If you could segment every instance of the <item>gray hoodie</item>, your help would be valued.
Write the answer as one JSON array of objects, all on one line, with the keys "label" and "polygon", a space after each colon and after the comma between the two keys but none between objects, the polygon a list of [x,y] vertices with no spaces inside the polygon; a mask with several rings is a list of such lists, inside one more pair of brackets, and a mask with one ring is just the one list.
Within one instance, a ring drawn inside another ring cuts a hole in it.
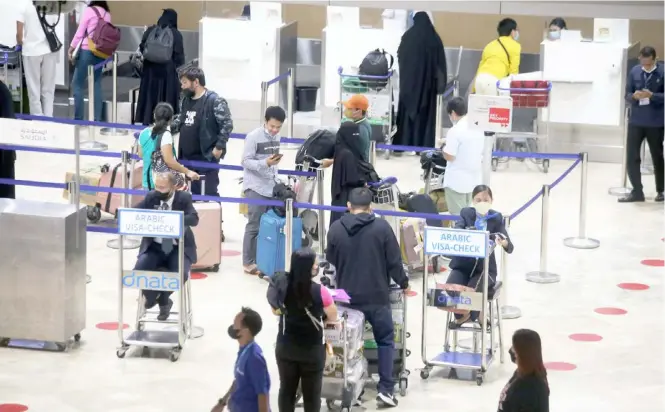
[{"label": "gray hoodie", "polygon": [[246,135],[242,160],[243,172],[243,191],[249,189],[265,197],[272,197],[272,192],[276,180],[278,168],[267,164],[267,159],[274,154],[278,154],[280,145],[280,136],[271,136],[263,127],[259,127]]}]

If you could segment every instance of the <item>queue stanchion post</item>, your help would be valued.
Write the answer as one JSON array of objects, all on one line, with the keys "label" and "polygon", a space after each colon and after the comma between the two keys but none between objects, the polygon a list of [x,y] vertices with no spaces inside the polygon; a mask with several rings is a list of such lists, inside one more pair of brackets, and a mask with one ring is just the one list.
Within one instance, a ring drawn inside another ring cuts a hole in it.
[{"label": "queue stanchion post", "polygon": [[372,140],[370,140],[370,151],[369,156],[370,156],[369,160],[372,165],[376,165],[376,149],[377,151],[376,145],[376,141]]},{"label": "queue stanchion post", "polygon": [[586,232],[587,208],[587,193],[588,159],[588,154],[585,152],[581,154],[581,172],[580,195],[580,207],[578,221],[578,236],[564,239],[564,244],[565,246],[577,249],[594,249],[600,247],[600,242],[599,240],[587,237]]},{"label": "queue stanchion post", "polygon": [[[294,124],[295,102],[295,82],[294,69],[290,67],[287,72],[288,76],[287,81],[287,134],[290,139],[294,139]],[[294,143],[287,143],[286,146],[288,148],[292,147],[293,148],[297,147],[298,145]]]},{"label": "queue stanchion post", "polygon": [[[509,305],[509,290],[508,286],[509,282],[508,267],[508,254],[504,248],[501,248],[501,271],[503,287],[502,286],[503,291],[502,294],[504,298],[502,299],[504,304],[500,308],[501,318],[510,320],[520,318],[522,315],[521,311],[518,307]],[[510,216],[504,216],[504,226],[508,232],[511,220]]]},{"label": "queue stanchion post", "polygon": [[[318,218],[317,230],[319,250],[319,260],[324,262],[326,254],[325,255],[326,249],[327,233],[325,225],[325,211],[322,209],[318,211],[317,219]],[[325,206],[325,201],[324,197],[325,193],[324,182],[324,169],[320,167],[316,169],[317,203],[321,206]]]},{"label": "queue stanchion post", "polygon": [[[81,182],[80,173],[80,128],[75,126],[74,131],[75,161],[75,171],[74,182],[69,182],[68,187],[70,195],[70,202],[76,206],[77,214],[77,228],[81,223],[80,189]],[[86,284],[91,282],[91,276],[86,273]],[[76,232],[76,242],[78,248],[80,239],[79,240],[78,229]],[[87,227],[87,213],[83,219]],[[72,190],[74,190],[74,196],[72,199]]]},{"label": "queue stanchion post", "polygon": [[[95,66],[89,64],[88,69],[88,121],[94,121],[95,109],[95,99],[102,97],[100,96],[95,96],[94,88],[95,78]],[[88,139],[81,142],[81,149],[88,150],[107,151],[109,145],[96,141],[95,136],[96,131],[94,126],[90,125],[88,128]]]},{"label": "queue stanchion post", "polygon": [[543,284],[556,283],[560,281],[560,275],[547,271],[547,259],[548,237],[549,205],[550,189],[549,185],[543,185],[541,200],[542,204],[541,225],[540,248],[540,263],[538,271],[534,271],[526,273],[526,280],[530,282]]},{"label": "queue stanchion post", "polygon": [[607,191],[611,195],[618,196],[622,197],[630,194],[632,189],[628,188],[627,171],[627,155],[628,133],[628,127],[630,111],[630,108],[626,108],[624,118],[624,122],[623,135],[624,141],[621,164],[621,186],[616,187],[612,187]]},{"label": "queue stanchion post", "polygon": [[285,223],[284,227],[285,241],[285,248],[284,246],[285,258],[284,267],[286,272],[290,272],[290,262],[292,253],[293,239],[293,199],[286,199],[285,204]]},{"label": "queue stanchion post", "polygon": [[259,121],[259,125],[263,125],[264,121],[265,112],[267,108],[267,91],[268,87],[269,87],[267,82],[262,81],[261,84],[261,95],[260,108]]},{"label": "queue stanchion post", "polygon": [[[109,240],[107,243],[107,247],[114,249],[137,249],[140,245],[140,240],[130,238],[127,236],[119,236],[118,238]],[[122,188],[126,190],[129,188],[130,175],[128,168],[128,164],[131,160],[130,152],[124,151],[121,153],[122,175]],[[122,207],[129,208],[129,195],[125,193],[122,193],[121,198]]]},{"label": "queue stanchion post", "polygon": [[[118,103],[117,99],[118,89],[118,78],[117,74],[118,62],[118,53],[114,53],[112,57],[112,99],[111,106],[112,114],[111,112],[112,123],[118,124]],[[102,128],[99,133],[103,135],[118,136],[124,136],[128,134],[127,130],[114,127],[110,127],[106,128]]]},{"label": "queue stanchion post", "polygon": [[435,143],[438,147],[441,144],[443,123],[442,122],[443,102],[444,98],[443,94],[438,94],[437,97],[436,109],[435,124],[436,129],[435,130]]}]

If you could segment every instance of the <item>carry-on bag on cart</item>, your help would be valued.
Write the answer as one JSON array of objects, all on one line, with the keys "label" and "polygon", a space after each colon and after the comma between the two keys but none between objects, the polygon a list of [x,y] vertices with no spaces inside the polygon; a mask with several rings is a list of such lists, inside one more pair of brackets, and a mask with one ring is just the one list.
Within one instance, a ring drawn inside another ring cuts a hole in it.
[{"label": "carry-on bag on cart", "polygon": [[[199,222],[197,226],[191,228],[193,232],[197,249],[197,262],[192,265],[192,269],[207,271],[217,272],[221,263],[221,255],[222,233],[221,227],[222,221],[222,208],[220,203],[214,202],[194,202],[194,207],[199,215]],[[202,194],[205,193],[205,177],[201,175],[201,188]],[[219,230],[214,229],[219,228]]]},{"label": "carry-on bag on cart", "polygon": [[[98,192],[96,196],[96,204],[100,206],[101,210],[110,214],[115,215],[118,208],[123,207],[122,201],[123,195],[119,193]],[[122,174],[123,164],[119,163],[109,170],[105,170],[101,175],[99,181],[99,187],[122,188],[124,183]],[[129,189],[142,190],[143,166],[141,160],[135,164],[133,172],[128,168],[127,173],[127,177],[129,184]],[[146,196],[132,195],[130,207],[135,205],[142,200]]]},{"label": "carry-on bag on cart", "polygon": [[328,353],[324,376],[335,377],[342,377],[345,349],[347,356],[347,363],[352,362],[362,357],[365,318],[363,313],[357,310],[339,306],[338,309],[338,318],[344,317],[346,324],[345,328],[334,327],[330,325],[326,327],[324,334],[325,340],[331,347],[332,351]]},{"label": "carry-on bag on cart", "polygon": [[[297,165],[301,165],[308,161],[308,157],[320,160],[333,158],[334,154],[336,137],[334,133],[326,129],[319,129],[310,134],[297,151],[295,161]],[[315,163],[309,166],[318,167]]]},{"label": "carry-on bag on cart", "polygon": [[[275,210],[270,209],[261,217],[257,242],[257,252],[256,261],[257,267],[263,276],[272,277],[276,272],[283,271],[285,267],[285,256],[286,238],[285,231],[286,218],[277,214]],[[294,251],[301,248],[302,236],[302,220],[298,217],[294,216],[292,222],[292,250]]]}]

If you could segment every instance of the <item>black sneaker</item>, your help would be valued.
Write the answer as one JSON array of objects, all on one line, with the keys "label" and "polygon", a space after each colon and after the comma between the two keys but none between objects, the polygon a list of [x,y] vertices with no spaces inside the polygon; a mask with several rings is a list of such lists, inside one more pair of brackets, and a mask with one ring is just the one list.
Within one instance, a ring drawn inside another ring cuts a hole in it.
[{"label": "black sneaker", "polygon": [[391,394],[379,392],[378,396],[377,397],[377,402],[380,407],[395,407],[399,404],[398,403],[397,399],[395,398],[393,394]]},{"label": "black sneaker", "polygon": [[665,198],[663,192],[659,192],[654,199],[654,202],[664,202],[665,200]]},{"label": "black sneaker", "polygon": [[622,203],[645,202],[645,198],[644,195],[640,195],[632,193],[622,198],[619,198],[617,202]]},{"label": "black sneaker", "polygon": [[173,302],[170,298],[167,305],[160,305],[159,308],[159,313],[156,320],[163,321],[167,320],[170,315],[170,312],[173,305]]}]

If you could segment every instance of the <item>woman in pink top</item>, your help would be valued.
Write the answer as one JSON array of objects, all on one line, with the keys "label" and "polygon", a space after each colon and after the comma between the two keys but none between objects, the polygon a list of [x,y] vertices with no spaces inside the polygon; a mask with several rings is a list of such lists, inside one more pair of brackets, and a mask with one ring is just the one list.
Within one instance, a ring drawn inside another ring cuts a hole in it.
[{"label": "woman in pink top", "polygon": [[[101,18],[111,23],[111,15],[107,1],[91,1],[82,14],[78,28],[72,41],[68,53],[70,61],[75,66],[75,70],[72,82],[75,105],[75,113],[74,118],[77,120],[84,120],[84,98],[83,91],[86,86],[88,71],[88,66],[97,64],[105,60],[93,54],[90,50],[88,39],[94,31]],[[102,108],[103,98],[101,92],[101,84],[102,66],[94,70],[94,97],[95,101],[94,112],[94,121],[102,121]],[[76,57],[74,57],[74,52],[78,47],[79,49]]]}]

